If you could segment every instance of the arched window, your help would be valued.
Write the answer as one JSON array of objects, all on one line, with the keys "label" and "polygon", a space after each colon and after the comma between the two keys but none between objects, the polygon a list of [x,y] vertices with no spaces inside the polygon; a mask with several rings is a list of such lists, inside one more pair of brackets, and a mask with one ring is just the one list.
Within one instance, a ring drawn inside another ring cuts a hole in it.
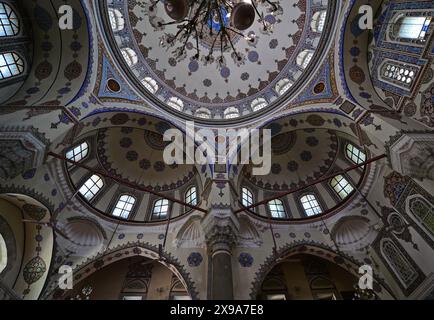
[{"label": "arched window", "polygon": [[211,113],[208,109],[204,108],[202,108],[198,109],[195,113],[195,116],[199,118],[206,119],[210,119],[211,117]]},{"label": "arched window", "polygon": [[339,294],[338,289],[337,291],[336,287],[332,281],[326,277],[322,275],[320,275],[311,280],[310,284],[310,288],[313,296],[315,300],[338,300]]},{"label": "arched window", "polygon": [[419,196],[410,200],[410,210],[417,219],[434,235],[434,206],[422,197]]},{"label": "arched window", "polygon": [[157,200],[154,204],[152,214],[152,220],[162,220],[167,218],[169,209],[169,201],[166,199],[159,199],[161,200]]},{"label": "arched window", "polygon": [[184,107],[184,104],[182,100],[176,97],[172,97],[168,100],[167,105],[168,105],[178,111],[182,111]]},{"label": "arched window", "polygon": [[18,34],[20,29],[20,23],[18,18],[14,10],[7,4],[1,1],[0,6],[0,37],[5,37],[14,36]]},{"label": "arched window", "polygon": [[185,201],[186,203],[191,205],[196,206],[198,202],[197,192],[197,188],[195,186],[191,186],[187,191],[185,195]]},{"label": "arched window", "polygon": [[7,257],[8,259],[7,253],[7,249],[5,241],[2,235],[0,233],[0,273],[6,268],[7,264]]},{"label": "arched window", "polygon": [[276,301],[283,300],[288,300],[288,290],[283,272],[283,268],[275,267],[272,272],[269,273],[264,280],[261,287],[261,292],[259,298],[265,300],[272,300]]},{"label": "arched window", "polygon": [[233,107],[228,107],[224,112],[224,118],[227,119],[231,119],[238,118],[240,115],[239,110],[237,108]]},{"label": "arched window", "polygon": [[150,77],[147,77],[142,80],[142,83],[145,87],[150,93],[154,94],[158,91],[159,87],[157,83],[154,79]]},{"label": "arched window", "polygon": [[259,111],[268,106],[268,102],[263,98],[256,98],[251,104],[252,109],[254,112]]},{"label": "arched window", "polygon": [[244,187],[242,189],[242,203],[244,207],[248,207],[252,205],[253,205],[253,195],[251,191],[248,188]]},{"label": "arched window", "polygon": [[310,217],[311,216],[317,215],[322,213],[322,210],[316,197],[314,194],[310,194],[303,196],[300,200],[300,201],[303,207],[305,214]]},{"label": "arched window", "polygon": [[110,8],[109,10],[108,8],[110,22],[112,30],[116,32],[123,30],[125,26],[125,20],[122,14],[118,9],[114,9]]},{"label": "arched window", "polygon": [[138,58],[137,54],[133,49],[129,48],[125,48],[121,50],[124,59],[129,67],[132,67],[137,64],[138,60]]},{"label": "arched window", "polygon": [[296,61],[297,61],[297,65],[304,69],[308,66],[312,59],[314,54],[314,51],[306,49],[306,50],[301,51],[298,55]]},{"label": "arched window", "polygon": [[338,175],[331,180],[330,184],[331,186],[339,196],[342,200],[348,197],[354,190],[352,186],[348,181],[343,175]]},{"label": "arched window", "polygon": [[392,269],[395,274],[406,287],[410,286],[417,278],[418,274],[411,264],[400,250],[396,246],[390,239],[384,239],[381,245],[381,250],[383,255]]},{"label": "arched window", "polygon": [[0,56],[0,80],[11,78],[15,76],[17,76],[23,73],[24,71],[24,62],[21,57],[19,57],[16,53],[12,52],[7,52],[9,53],[1,53]]},{"label": "arched window", "polygon": [[276,85],[275,89],[278,95],[280,96],[286,93],[292,86],[292,84],[290,80],[286,78],[282,79],[276,84]]},{"label": "arched window", "polygon": [[399,19],[397,24],[399,25],[398,36],[400,39],[417,40],[424,40],[429,29],[432,18],[427,16],[418,16],[414,17],[406,16]]},{"label": "arched window", "polygon": [[348,143],[346,147],[346,154],[348,158],[356,164],[360,164],[366,161],[366,154],[354,145],[350,143]]},{"label": "arched window", "polygon": [[327,15],[327,11],[325,10],[321,10],[323,11],[318,11],[313,15],[311,23],[311,28],[313,32],[317,32],[319,33],[323,32]]},{"label": "arched window", "polygon": [[171,287],[169,296],[169,300],[192,300],[187,291],[182,283],[179,279],[177,279],[172,281],[172,283],[173,283]]},{"label": "arched window", "polygon": [[101,190],[104,185],[104,183],[101,177],[97,175],[92,175],[83,185],[79,190],[79,193],[89,201],[94,198],[97,193]]},{"label": "arched window", "polygon": [[274,218],[283,219],[281,218],[286,218],[286,213],[285,208],[281,199],[276,199],[269,202],[268,201],[268,205],[270,212],[271,216]]},{"label": "arched window", "polygon": [[127,220],[133,208],[136,201],[136,200],[133,196],[126,194],[125,195],[121,195],[112,214],[116,217],[119,217]]},{"label": "arched window", "polygon": [[74,147],[68,151],[66,153],[66,158],[70,160],[75,162],[79,162],[85,158],[88,155],[89,151],[89,146],[87,142],[84,142]]}]

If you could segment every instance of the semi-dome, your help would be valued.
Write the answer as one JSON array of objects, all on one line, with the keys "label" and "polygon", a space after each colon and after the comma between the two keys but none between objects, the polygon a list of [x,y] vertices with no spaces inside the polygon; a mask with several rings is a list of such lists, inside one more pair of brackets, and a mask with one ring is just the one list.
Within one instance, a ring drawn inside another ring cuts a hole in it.
[{"label": "semi-dome", "polygon": [[357,249],[362,248],[366,246],[372,241],[372,237],[375,236],[375,232],[368,219],[364,217],[351,216],[340,219],[332,231],[332,236],[336,242],[341,248],[352,249]]},{"label": "semi-dome", "polygon": [[104,235],[101,227],[97,225],[94,221],[87,219],[75,219],[70,221],[64,226],[63,231],[67,238],[67,239],[62,238],[60,240],[71,253],[84,256],[91,254],[100,250],[102,245],[104,241]]},{"label": "semi-dome", "polygon": [[[124,117],[114,114],[110,121],[110,125],[106,126],[101,122],[99,127],[91,128],[74,138],[73,145],[66,154],[67,158],[81,163],[77,165],[65,163],[64,169],[68,176],[70,185],[78,194],[78,198],[82,200],[82,203],[97,214],[101,214],[112,219],[119,219],[126,221],[146,222],[164,220],[167,216],[157,219],[153,216],[153,207],[156,202],[165,199],[181,198],[185,193],[194,187],[195,204],[199,203],[199,183],[202,170],[201,166],[180,163],[170,164],[165,161],[165,150],[169,143],[165,141],[162,132],[167,129],[172,128],[170,124],[154,117],[137,114],[123,114]],[[179,212],[171,216],[181,216],[190,209],[172,203],[168,208]],[[127,120],[119,123],[119,119]],[[95,123],[92,119],[88,123]]]}]

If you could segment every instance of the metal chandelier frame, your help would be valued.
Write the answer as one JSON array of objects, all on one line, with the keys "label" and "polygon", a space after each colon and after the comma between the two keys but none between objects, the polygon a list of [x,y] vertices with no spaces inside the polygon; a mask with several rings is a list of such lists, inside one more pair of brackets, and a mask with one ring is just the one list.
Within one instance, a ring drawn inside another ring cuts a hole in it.
[{"label": "metal chandelier frame", "polygon": [[[252,37],[244,34],[241,30],[236,28],[230,20],[242,19],[241,14],[236,14],[236,17],[229,17],[224,15],[225,11],[230,16],[235,10],[237,5],[242,4],[251,5],[261,24],[264,32],[267,33],[272,31],[272,25],[265,20],[264,12],[260,12],[258,8],[258,4],[269,4],[268,12],[273,15],[279,11],[279,1],[261,0],[237,0],[233,1],[227,0],[183,0],[189,3],[188,15],[181,19],[163,23],[159,21],[158,26],[163,27],[171,25],[177,25],[178,29],[175,35],[166,34],[167,45],[174,46],[178,40],[182,44],[172,52],[178,60],[185,54],[187,45],[192,38],[195,43],[196,53],[193,58],[198,59],[201,55],[201,50],[199,44],[201,40],[208,36],[213,39],[208,53],[205,57],[206,62],[212,61],[214,51],[216,50],[216,43],[220,39],[220,56],[218,62],[222,63],[224,60],[223,54],[231,48],[237,60],[242,60],[241,56],[235,47],[233,36],[238,35],[250,42],[254,42],[256,35]],[[157,4],[161,2],[165,3],[165,7],[169,1],[175,2],[177,0],[156,0],[150,7],[150,11],[154,10]],[[214,21],[219,28],[216,30],[208,25]]]}]

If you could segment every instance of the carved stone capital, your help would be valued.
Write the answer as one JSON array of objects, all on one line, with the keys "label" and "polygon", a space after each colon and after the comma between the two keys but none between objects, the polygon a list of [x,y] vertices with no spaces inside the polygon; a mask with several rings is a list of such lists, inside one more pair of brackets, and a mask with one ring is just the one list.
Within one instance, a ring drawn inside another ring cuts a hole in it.
[{"label": "carved stone capital", "polygon": [[13,131],[7,129],[3,131],[0,130],[0,178],[5,179],[11,179],[28,170],[38,167],[43,164],[47,143],[30,130],[22,131]]},{"label": "carved stone capital", "polygon": [[212,253],[217,251],[222,250],[230,252],[235,245],[237,241],[237,236],[239,229],[239,222],[233,214],[231,208],[212,209],[208,215],[204,218],[202,222],[202,226],[205,232],[205,239],[208,246]]},{"label": "carved stone capital", "polygon": [[236,235],[233,229],[229,226],[219,226],[215,225],[206,235],[206,241],[208,246],[211,250],[213,252],[220,250],[228,251],[230,252],[233,247],[236,243],[237,239]]},{"label": "carved stone capital", "polygon": [[390,146],[390,162],[394,170],[404,175],[410,176],[415,178],[422,179],[426,178],[434,180],[434,134],[430,133],[409,133],[403,135]]}]

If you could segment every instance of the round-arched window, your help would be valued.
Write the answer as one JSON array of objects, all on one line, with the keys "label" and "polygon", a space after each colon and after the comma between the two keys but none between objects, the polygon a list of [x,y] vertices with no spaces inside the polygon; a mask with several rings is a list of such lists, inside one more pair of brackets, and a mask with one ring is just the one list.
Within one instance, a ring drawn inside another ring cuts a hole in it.
[{"label": "round-arched window", "polygon": [[182,100],[176,97],[172,97],[168,100],[167,105],[168,105],[178,111],[182,111],[184,107],[184,104]]},{"label": "round-arched window", "polygon": [[121,12],[117,9],[111,9],[111,8],[108,10],[109,14],[110,24],[113,31],[117,32],[123,30],[125,26],[125,20]]},{"label": "round-arched window", "polygon": [[20,23],[18,18],[14,10],[7,4],[3,2],[0,2],[0,37],[7,37],[14,36],[18,34],[20,29]]},{"label": "round-arched window", "polygon": [[297,59],[297,65],[304,69],[308,66],[312,59],[315,51],[306,49],[306,50],[301,51],[298,55],[296,61]]},{"label": "round-arched window", "polygon": [[233,107],[230,107],[226,109],[224,113],[224,118],[227,119],[231,119],[238,118],[240,115],[239,110],[237,108]]},{"label": "round-arched window", "polygon": [[268,106],[268,102],[263,98],[256,98],[251,104],[252,110],[256,112],[261,110]]},{"label": "round-arched window", "polygon": [[129,67],[131,67],[137,64],[138,60],[138,58],[137,54],[133,49],[129,48],[126,48],[122,49],[122,54],[125,60]]},{"label": "round-arched window", "polygon": [[154,94],[158,91],[159,87],[157,83],[153,78],[149,77],[145,77],[142,81],[143,87],[144,85],[146,89],[153,94]]},{"label": "round-arched window", "polygon": [[279,96],[281,96],[287,92],[292,86],[292,84],[290,80],[286,78],[282,79],[276,84],[275,90]]},{"label": "round-arched window", "polygon": [[209,119],[211,118],[211,114],[210,110],[209,110],[205,108],[201,108],[197,110],[196,109],[195,115],[196,117],[204,119]]},{"label": "round-arched window", "polygon": [[327,11],[325,10],[321,10],[323,11],[318,11],[313,15],[311,23],[311,27],[312,31],[321,33],[322,32],[323,32],[327,15]]},{"label": "round-arched window", "polygon": [[22,58],[17,54],[14,52],[9,52],[5,53],[1,53],[0,56],[0,80],[2,80],[12,78],[22,74],[24,71],[24,62]]}]

